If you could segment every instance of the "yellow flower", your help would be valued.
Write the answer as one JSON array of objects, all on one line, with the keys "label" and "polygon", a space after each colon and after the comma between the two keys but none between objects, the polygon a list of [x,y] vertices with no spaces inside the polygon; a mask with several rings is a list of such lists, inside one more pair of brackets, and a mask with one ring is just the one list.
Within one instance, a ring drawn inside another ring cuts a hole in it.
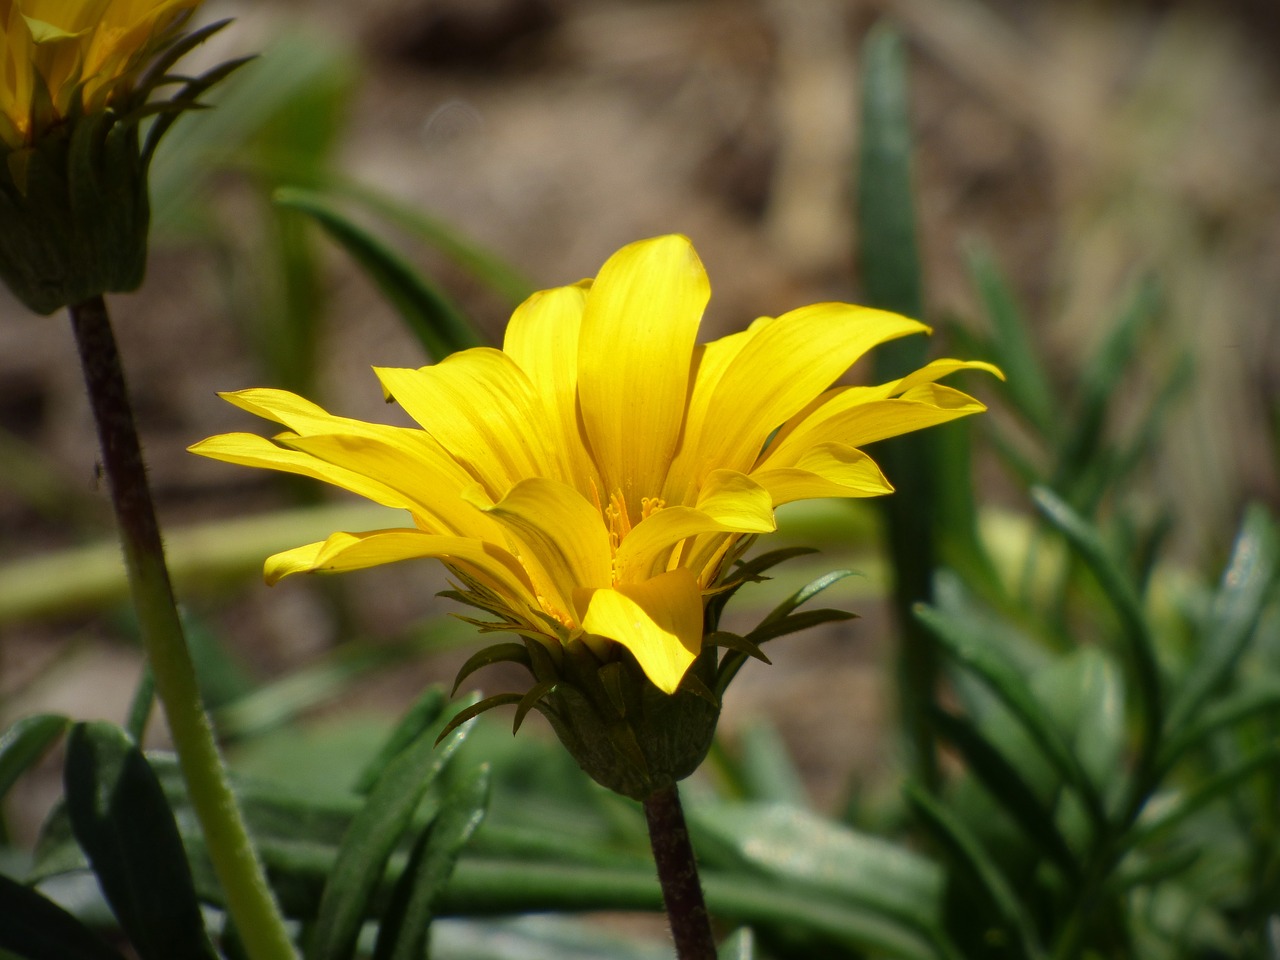
[{"label": "yellow flower", "polygon": [[181,16],[196,7],[201,0],[0,0],[0,25],[3,29],[0,51],[0,140],[15,150],[33,143],[44,131],[77,112],[99,112],[118,96],[130,92],[133,81],[168,37]]},{"label": "yellow flower", "polygon": [[887,495],[892,488],[861,445],[982,411],[981,402],[935,381],[963,367],[999,372],[986,363],[939,360],[896,382],[870,387],[831,387],[871,346],[929,328],[900,315],[835,302],[804,307],[701,346],[695,343],[710,284],[688,239],[672,235],[631,244],[610,257],[594,280],[537,293],[515,310],[502,349],[473,348],[421,369],[377,368],[385,395],[399,403],[420,428],[374,424],[338,417],[293,394],[267,388],[225,394],[229,402],[287,428],[272,439],[241,433],[213,437],[190,448],[207,457],[312,476],[412,515],[412,526],[333,536],[271,557],[264,568],[268,583],[299,572],[352,570],[412,558],[437,557],[458,577],[465,600],[498,615],[503,628],[543,643],[554,657],[578,639],[606,663],[625,647],[658,690],[674,694],[702,646],[704,600],[752,536],[775,530],[774,509],[798,499]]}]

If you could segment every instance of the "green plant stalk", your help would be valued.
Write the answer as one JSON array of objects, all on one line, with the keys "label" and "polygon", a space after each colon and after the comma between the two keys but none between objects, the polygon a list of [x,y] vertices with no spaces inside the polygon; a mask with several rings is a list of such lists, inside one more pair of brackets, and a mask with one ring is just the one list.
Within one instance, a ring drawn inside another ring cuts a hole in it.
[{"label": "green plant stalk", "polygon": [[104,300],[100,295],[68,307],[97,428],[141,635],[191,800],[230,913],[252,960],[293,960],[295,952],[232,793],[200,697],[194,669],[175,604],[120,357]]},{"label": "green plant stalk", "polygon": [[651,794],[643,803],[656,867],[679,960],[716,960],[717,951],[698,874],[697,866],[676,785],[672,784]]}]

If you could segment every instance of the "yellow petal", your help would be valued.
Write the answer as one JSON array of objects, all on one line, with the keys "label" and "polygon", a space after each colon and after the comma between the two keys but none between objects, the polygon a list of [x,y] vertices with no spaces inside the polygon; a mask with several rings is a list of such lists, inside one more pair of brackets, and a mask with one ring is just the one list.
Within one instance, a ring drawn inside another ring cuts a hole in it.
[{"label": "yellow petal", "polygon": [[608,638],[626,647],[634,656],[648,678],[660,689],[669,694],[676,691],[685,673],[700,651],[702,642],[702,597],[696,580],[690,570],[676,569],[643,582],[592,591],[588,599],[583,625],[590,633]]},{"label": "yellow petal", "polygon": [[269,388],[251,388],[240,391],[224,392],[218,395],[241,409],[280,424],[301,435],[315,434],[344,433],[355,435],[374,435],[389,429],[400,429],[332,415],[318,405],[288,391]]},{"label": "yellow petal", "polygon": [[310,544],[277,554],[267,559],[263,573],[268,584],[273,584],[286,576],[307,572],[346,572],[410,559],[435,558],[462,569],[512,603],[513,611],[534,606],[532,586],[512,557],[498,546],[466,538],[429,535],[413,529],[390,529],[358,533],[336,532],[323,542]]},{"label": "yellow petal", "polygon": [[779,435],[779,441],[771,447],[761,464],[761,469],[793,466],[802,454],[816,445],[830,442],[859,447],[883,439],[947,422],[985,410],[986,406],[967,394],[939,384],[925,383],[911,389],[901,397],[857,403],[857,393],[850,399],[837,393],[821,406],[818,411]]},{"label": "yellow petal", "polygon": [[[694,482],[716,466],[698,459],[708,447],[702,441],[709,405],[724,373],[760,327],[754,327],[723,337],[696,348],[693,359],[693,386],[688,399],[684,428],[676,454],[669,469],[662,496],[666,503],[692,505],[698,496],[699,484]],[[718,429],[714,422],[709,429]]]},{"label": "yellow petal", "polygon": [[416,370],[399,368],[374,368],[388,395],[396,400],[412,417],[479,480],[493,498],[500,499],[515,484],[525,477],[553,475],[556,471],[555,459],[547,450],[548,425],[527,376],[506,353],[490,348],[475,348],[453,354],[440,363]]},{"label": "yellow petal", "polygon": [[687,237],[670,236],[629,244],[607,260],[588,293],[579,342],[579,395],[583,424],[604,484],[602,499],[621,493],[634,523],[639,521],[642,497],[660,496],[669,464],[679,437],[684,413],[692,353],[700,320],[711,291],[705,272]]},{"label": "yellow petal", "polygon": [[413,498],[363,474],[318,460],[309,454],[293,450],[283,449],[265,438],[247,433],[233,433],[208,438],[189,447],[190,452],[221,461],[247,466],[271,469],[306,476],[329,483],[385,506],[413,510],[419,505]]},{"label": "yellow petal", "polygon": [[734,531],[748,533],[767,533],[777,529],[769,493],[752,477],[729,469],[719,469],[709,473],[703,483],[696,508],[707,514]]},{"label": "yellow petal", "polygon": [[608,533],[598,510],[567,484],[545,478],[530,478],[519,483],[498,503],[488,504],[466,493],[472,501],[505,528],[513,543],[515,555],[536,584],[539,593],[568,619],[578,622],[573,600],[578,589],[606,586],[612,581],[611,551]]},{"label": "yellow petal", "polygon": [[762,326],[746,344],[722,376],[708,407],[707,421],[717,429],[705,432],[698,455],[704,463],[745,471],[753,465],[770,433],[807,405],[838,378],[869,349],[882,342],[929,330],[922,323],[888,312],[838,303],[826,303],[800,308]]},{"label": "yellow petal", "polygon": [[507,327],[503,349],[527,375],[543,407],[553,433],[552,447],[559,451],[562,468],[560,478],[572,483],[583,493],[600,488],[600,481],[580,431],[577,406],[579,332],[586,299],[586,286],[579,284],[535,293],[517,308]]},{"label": "yellow petal", "polygon": [[871,457],[856,449],[840,444],[829,443],[819,445],[804,452],[791,467],[760,469],[751,476],[771,494],[775,506],[799,500],[827,497],[869,497],[889,494],[894,490]]},{"label": "yellow petal", "polygon": [[617,550],[615,564],[615,581],[622,583],[642,581],[666,570],[674,546],[687,538],[708,534],[754,534],[772,532],[776,527],[770,494],[752,478],[728,470],[711,473],[696,508],[677,505],[659,510],[647,517],[624,537]]},{"label": "yellow petal", "polygon": [[404,496],[422,527],[429,532],[500,541],[501,531],[480,512],[461,498],[461,492],[476,481],[421,430],[399,434],[389,432],[381,436],[320,435],[278,438],[278,442],[342,470],[360,474]]}]

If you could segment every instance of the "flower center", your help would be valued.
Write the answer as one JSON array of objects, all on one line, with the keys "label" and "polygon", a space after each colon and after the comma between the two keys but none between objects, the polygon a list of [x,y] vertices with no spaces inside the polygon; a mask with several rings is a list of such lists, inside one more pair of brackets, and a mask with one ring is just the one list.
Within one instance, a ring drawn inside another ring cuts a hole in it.
[{"label": "flower center", "polygon": [[[633,528],[628,510],[621,492],[615,491],[611,496],[608,504],[602,511],[609,533],[611,550],[615,555],[621,543]],[[640,522],[667,506],[665,501],[660,497],[641,497]]]}]

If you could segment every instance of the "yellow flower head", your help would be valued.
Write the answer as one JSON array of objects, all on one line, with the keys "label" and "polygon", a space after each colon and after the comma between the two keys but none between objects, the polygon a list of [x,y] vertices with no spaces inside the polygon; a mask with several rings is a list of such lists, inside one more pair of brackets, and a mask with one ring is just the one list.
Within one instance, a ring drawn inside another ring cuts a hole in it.
[{"label": "yellow flower head", "polygon": [[104,109],[116,96],[129,92],[135,79],[184,14],[199,5],[200,0],[0,0],[0,25],[4,31],[0,53],[0,138],[14,150],[29,145],[46,130],[79,110],[90,113]]},{"label": "yellow flower head", "polygon": [[268,583],[299,572],[350,570],[419,557],[437,557],[460,579],[466,600],[495,613],[511,631],[541,641],[555,656],[577,639],[605,662],[625,647],[658,690],[673,694],[702,648],[704,599],[750,536],[774,531],[776,507],[798,499],[887,495],[892,487],[859,446],[981,411],[981,402],[935,381],[958,368],[994,369],[986,363],[939,360],[898,381],[872,387],[831,386],[855,361],[876,344],[929,329],[900,315],[841,303],[821,303],[755,322],[746,330],[699,346],[696,335],[710,289],[702,264],[686,237],[669,236],[630,244],[610,257],[594,280],[536,293],[514,312],[501,349],[473,348],[421,369],[378,368],[382,388],[419,424],[419,429],[346,420],[286,391],[252,389],[224,395],[230,402],[287,428],[272,439],[241,433],[213,437],[190,448],[207,457],[312,476],[410,514],[412,526],[333,536],[271,557],[264,568]]}]

